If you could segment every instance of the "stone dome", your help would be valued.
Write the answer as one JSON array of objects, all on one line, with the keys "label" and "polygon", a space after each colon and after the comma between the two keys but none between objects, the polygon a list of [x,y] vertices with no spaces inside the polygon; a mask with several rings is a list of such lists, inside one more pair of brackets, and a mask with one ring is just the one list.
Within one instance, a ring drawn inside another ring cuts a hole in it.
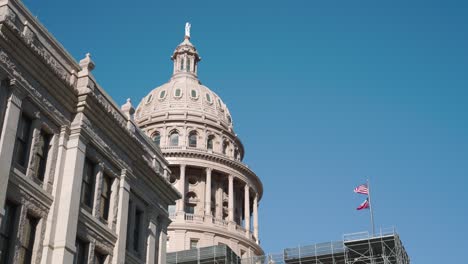
[{"label": "stone dome", "polygon": [[136,110],[136,121],[150,119],[155,116],[167,115],[169,113],[179,113],[183,114],[188,112],[199,115],[203,120],[207,119],[219,125],[233,133],[232,117],[226,105],[217,94],[201,83],[197,76],[198,63],[201,59],[194,45],[190,42],[189,37],[186,37],[183,42],[177,46],[171,58],[174,63],[174,71],[170,80],[166,83],[154,89],[146,96],[141,101]]}]

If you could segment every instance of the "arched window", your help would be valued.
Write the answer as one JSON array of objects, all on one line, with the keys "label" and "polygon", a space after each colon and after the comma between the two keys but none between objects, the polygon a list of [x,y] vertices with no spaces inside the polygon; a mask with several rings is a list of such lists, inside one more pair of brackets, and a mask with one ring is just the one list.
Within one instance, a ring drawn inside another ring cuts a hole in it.
[{"label": "arched window", "polygon": [[171,146],[178,146],[179,144],[179,135],[177,131],[175,131],[171,133],[169,137],[170,145]]},{"label": "arched window", "polygon": [[210,135],[207,140],[207,149],[209,150],[213,150],[213,146],[214,136],[212,135]]},{"label": "arched window", "polygon": [[222,154],[226,154],[225,155],[227,154],[228,142],[226,141],[224,141],[222,147]]},{"label": "arched window", "polygon": [[196,131],[192,131],[191,133],[190,131],[189,138],[189,147],[197,147],[197,135]]},{"label": "arched window", "polygon": [[180,70],[182,71],[184,68],[184,60],[185,62],[184,58],[181,58],[181,65]]},{"label": "arched window", "polygon": [[153,135],[153,141],[157,146],[161,146],[160,145],[161,136],[159,132],[155,132]]},{"label": "arched window", "polygon": [[191,62],[190,58],[187,58],[187,66],[186,66],[188,73],[191,69]]}]

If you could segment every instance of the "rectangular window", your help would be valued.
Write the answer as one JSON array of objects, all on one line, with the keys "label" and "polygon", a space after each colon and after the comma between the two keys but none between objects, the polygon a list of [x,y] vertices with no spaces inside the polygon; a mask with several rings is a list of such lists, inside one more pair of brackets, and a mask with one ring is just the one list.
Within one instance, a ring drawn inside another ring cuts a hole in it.
[{"label": "rectangular window", "polygon": [[41,181],[41,183],[44,179],[48,155],[50,148],[50,143],[52,136],[44,131],[45,130],[41,130],[40,133],[38,141],[39,146],[37,151],[35,154],[35,159],[36,159],[34,171],[37,179]]},{"label": "rectangular window", "polygon": [[138,253],[140,250],[140,242],[141,234],[140,229],[142,225],[143,215],[143,211],[136,209],[135,212],[135,218],[133,229],[133,250]]},{"label": "rectangular window", "polygon": [[190,249],[196,249],[198,246],[198,240],[194,239],[191,239],[190,242]]},{"label": "rectangular window", "polygon": [[77,238],[75,243],[76,251],[74,258],[73,264],[85,264],[87,263],[88,247],[88,243],[78,238]]},{"label": "rectangular window", "polygon": [[111,192],[112,182],[113,184],[113,179],[107,175],[103,173],[102,189],[101,189],[100,210],[101,218],[108,221]]},{"label": "rectangular window", "polygon": [[23,228],[23,234],[20,242],[19,257],[19,263],[26,264],[31,263],[32,257],[35,238],[36,232],[36,228],[38,223],[38,219],[27,214],[26,219]]},{"label": "rectangular window", "polygon": [[186,204],[186,213],[190,214],[194,214],[195,210],[195,206],[192,204]]},{"label": "rectangular window", "polygon": [[92,209],[94,197],[93,198],[94,194],[95,172],[95,165],[92,161],[87,158],[85,160],[81,192],[81,203],[87,207],[87,209]]},{"label": "rectangular window", "polygon": [[16,216],[17,206],[13,204],[6,200],[5,207],[5,213],[0,228],[0,263],[9,263],[9,259],[12,249],[12,245],[14,245],[14,231],[16,227]]},{"label": "rectangular window", "polygon": [[94,258],[94,264],[104,264],[106,260],[107,257],[108,256],[97,251],[95,251]]},{"label": "rectangular window", "polygon": [[31,132],[32,120],[23,113],[20,118],[18,126],[17,135],[15,145],[15,163],[24,168],[25,169],[27,165],[29,153],[28,147],[30,142],[31,136]]}]

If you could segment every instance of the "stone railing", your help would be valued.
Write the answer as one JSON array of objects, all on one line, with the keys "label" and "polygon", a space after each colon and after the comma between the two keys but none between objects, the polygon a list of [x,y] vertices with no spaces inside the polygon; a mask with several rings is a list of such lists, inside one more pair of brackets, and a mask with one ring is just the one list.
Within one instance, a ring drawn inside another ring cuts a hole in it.
[{"label": "stone railing", "polygon": [[228,226],[228,222],[222,219],[214,218],[212,220],[213,224],[222,226],[226,227]]}]

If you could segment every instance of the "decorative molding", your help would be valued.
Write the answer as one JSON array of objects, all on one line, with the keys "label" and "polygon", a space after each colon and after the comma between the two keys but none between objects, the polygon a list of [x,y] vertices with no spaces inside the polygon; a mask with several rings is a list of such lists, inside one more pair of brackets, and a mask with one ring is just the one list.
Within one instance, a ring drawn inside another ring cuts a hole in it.
[{"label": "decorative molding", "polygon": [[13,77],[15,87],[17,87],[21,84],[31,95],[30,97],[34,99],[39,101],[38,105],[47,111],[53,113],[54,117],[58,118],[61,124],[70,124],[69,120],[48,100],[35,88],[30,84],[20,71],[17,70],[16,64],[12,61],[8,55],[4,50],[0,48],[0,63],[7,67],[6,68],[10,70]]}]

